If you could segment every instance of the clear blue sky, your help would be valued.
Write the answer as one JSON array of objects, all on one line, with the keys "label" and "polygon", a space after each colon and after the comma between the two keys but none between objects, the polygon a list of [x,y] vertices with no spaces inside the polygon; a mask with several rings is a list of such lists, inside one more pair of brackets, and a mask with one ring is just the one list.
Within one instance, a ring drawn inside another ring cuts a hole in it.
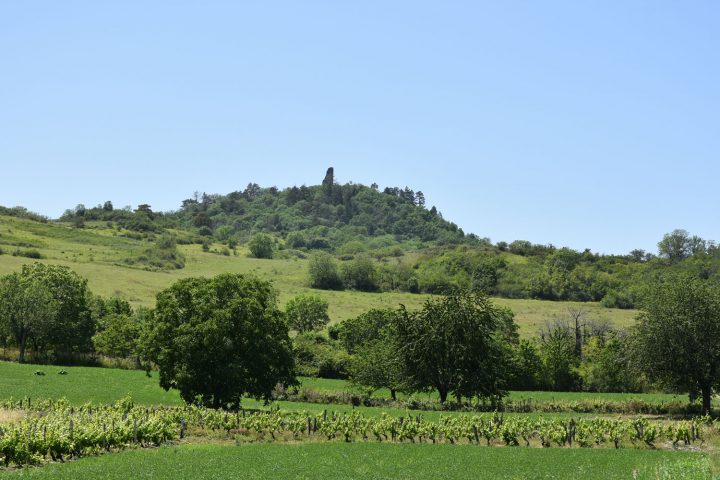
[{"label": "clear blue sky", "polygon": [[65,1],[9,1],[0,3],[0,205],[21,205],[53,217],[81,202],[89,206],[111,199],[116,206],[150,203],[155,210],[175,209],[196,190],[220,194],[243,188],[250,181],[277,187],[320,183],[328,166],[335,166],[337,180],[414,188],[466,231],[497,240],[521,239],[610,253],[625,253],[635,247],[653,251],[662,234],[679,227],[709,239],[720,239],[720,157],[720,1],[568,1],[564,2],[278,1],[120,1]]}]

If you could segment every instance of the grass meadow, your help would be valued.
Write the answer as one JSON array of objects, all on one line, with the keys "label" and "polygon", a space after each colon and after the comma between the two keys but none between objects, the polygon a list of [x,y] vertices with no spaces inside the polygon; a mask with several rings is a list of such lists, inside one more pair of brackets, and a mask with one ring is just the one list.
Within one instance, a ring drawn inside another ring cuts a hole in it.
[{"label": "grass meadow", "polygon": [[[183,405],[177,390],[166,391],[159,386],[157,372],[151,372],[149,378],[144,371],[93,367],[64,367],[45,365],[22,364],[0,361],[0,400],[29,398],[34,399],[57,399],[64,398],[73,405],[81,405],[88,402],[97,404],[112,403],[128,395],[132,397],[135,403],[143,405]],[[280,408],[287,410],[303,410],[313,413],[325,411],[346,412],[356,409],[366,415],[378,416],[384,413],[391,415],[421,414],[428,419],[436,419],[442,416],[464,414],[459,412],[415,411],[399,408],[354,406],[347,404],[326,404],[288,401],[277,401],[270,404],[252,399],[243,399],[243,407],[255,409]],[[511,392],[510,399],[531,399],[537,402],[601,399],[618,401],[635,399],[653,403],[673,401],[687,401],[687,397],[664,394],[601,394],[589,392]],[[308,388],[321,392],[333,393],[352,391],[346,381],[311,378],[301,378],[301,388]],[[599,416],[595,414],[568,413],[534,413],[521,415],[557,417]],[[67,375],[58,375],[59,370],[65,370]],[[46,375],[36,375],[35,371],[42,371]],[[430,398],[437,397],[431,393]]]},{"label": "grass meadow", "polygon": [[707,455],[696,453],[626,449],[617,451],[606,449],[533,449],[506,447],[497,448],[462,445],[432,445],[352,443],[335,443],[283,444],[188,444],[151,449],[137,449],[114,454],[80,459],[72,462],[0,473],[0,478],[67,479],[91,478],[112,480],[139,479],[217,479],[238,478],[263,480],[271,478],[299,480],[322,478],[327,480],[396,479],[414,480],[451,478],[456,479],[569,479],[600,480],[623,479],[704,480],[710,477],[709,461]]},{"label": "grass meadow", "polygon": [[[281,305],[297,294],[311,292],[328,300],[331,324],[356,316],[372,308],[395,308],[402,304],[411,309],[419,308],[431,296],[427,295],[395,292],[369,293],[351,291],[333,291],[311,290],[307,285],[307,260],[297,258],[272,260],[249,258],[245,249],[238,247],[238,255],[226,256],[210,252],[203,252],[200,245],[181,245],[177,248],[186,256],[186,268],[170,271],[150,271],[121,264],[123,259],[140,254],[148,246],[148,242],[122,237],[118,231],[108,228],[99,222],[89,222],[87,229],[75,229],[68,226],[50,223],[46,224],[0,215],[0,247],[7,253],[0,256],[0,275],[20,270],[21,266],[36,260],[10,254],[13,250],[31,248],[40,252],[44,258],[40,261],[68,266],[88,280],[90,288],[94,293],[105,296],[119,296],[138,306],[153,307],[157,293],[179,279],[190,276],[213,276],[220,273],[251,273],[273,282],[278,291]],[[496,298],[496,304],[512,308],[522,336],[534,336],[543,324],[556,318],[566,317],[569,308],[584,308],[588,319],[607,322],[620,327],[632,325],[637,312],[631,310],[605,309],[597,303],[558,302],[535,300]],[[210,249],[220,249],[219,244]]]}]

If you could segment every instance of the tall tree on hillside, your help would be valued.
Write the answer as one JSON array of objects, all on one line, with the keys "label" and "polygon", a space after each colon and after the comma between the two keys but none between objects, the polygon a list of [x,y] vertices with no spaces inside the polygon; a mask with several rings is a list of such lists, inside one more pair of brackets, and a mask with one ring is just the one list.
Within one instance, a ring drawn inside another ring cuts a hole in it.
[{"label": "tall tree on hillside", "polygon": [[691,242],[691,238],[687,230],[677,229],[669,233],[664,235],[662,240],[658,244],[658,249],[660,256],[668,259],[672,262],[677,262],[687,257],[692,254]]},{"label": "tall tree on hillside", "polygon": [[639,316],[635,334],[635,353],[645,372],[652,378],[694,394],[699,392],[702,396],[704,413],[710,411],[713,391],[720,383],[720,285],[695,278],[683,276],[672,276],[664,281],[651,285],[642,301],[642,311]]}]

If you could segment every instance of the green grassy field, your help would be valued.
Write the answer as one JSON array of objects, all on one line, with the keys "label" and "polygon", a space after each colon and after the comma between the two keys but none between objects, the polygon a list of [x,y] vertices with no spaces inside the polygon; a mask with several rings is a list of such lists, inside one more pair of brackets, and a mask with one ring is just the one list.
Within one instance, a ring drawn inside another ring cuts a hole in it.
[{"label": "green grassy field", "polygon": [[[157,373],[153,372],[151,378],[141,371],[88,367],[66,367],[20,364],[9,362],[0,362],[0,400],[25,398],[38,399],[55,399],[66,398],[71,404],[80,405],[89,402],[98,404],[105,403],[112,403],[130,394],[136,403],[146,405],[182,405],[183,403],[177,391],[166,391],[159,387]],[[328,405],[286,401],[278,401],[271,404],[272,408],[278,407],[288,410],[303,410],[316,413],[325,411],[347,412],[353,410],[352,405],[339,404]],[[357,409],[367,415],[378,416],[384,413],[397,416],[413,413],[421,413],[430,420],[443,415],[455,414],[451,412],[412,412],[406,409],[361,407]],[[245,398],[242,405],[246,408],[266,409],[271,407],[263,402]],[[61,368],[68,372],[66,376],[57,373]],[[37,370],[45,372],[44,376],[34,375]],[[553,416],[572,416],[572,414],[553,414]],[[305,379],[309,381],[316,379]]]},{"label": "green grassy field", "polygon": [[[7,253],[0,256],[0,275],[16,271],[24,264],[35,260],[9,254],[15,249],[35,248],[45,257],[41,261],[68,266],[87,279],[92,292],[105,296],[121,296],[136,306],[153,306],[156,293],[181,278],[192,276],[212,276],[223,272],[242,273],[253,273],[264,279],[272,281],[278,290],[282,304],[297,294],[310,291],[307,285],[307,261],[298,258],[265,260],[246,257],[248,251],[238,248],[239,256],[227,256],[203,252],[199,245],[179,245],[186,258],[186,268],[170,271],[149,271],[120,264],[122,259],[140,254],[148,246],[147,242],[121,237],[116,230],[88,222],[91,228],[77,229],[51,223],[46,224],[0,215],[0,245]],[[568,308],[585,308],[588,319],[603,321],[621,327],[631,325],[637,312],[630,310],[606,309],[595,303],[557,302],[533,300],[497,299],[496,303],[513,309],[522,336],[533,336],[545,322],[567,315]],[[430,296],[396,292],[370,293],[347,291],[342,292],[311,290],[316,294],[326,299],[330,306],[329,311],[332,323],[356,316],[372,308],[395,308],[402,303],[411,309],[419,308]]]},{"label": "green grassy field", "polygon": [[261,479],[389,479],[582,479],[586,480],[635,479],[700,480],[710,478],[708,458],[703,454],[684,452],[625,449],[620,451],[597,449],[550,449],[500,448],[452,445],[423,445],[318,443],[309,444],[184,445],[154,449],[135,450],[114,454],[86,458],[67,463],[0,473],[0,478],[67,479],[91,478],[96,479],[224,479],[228,478]]},{"label": "green grassy field", "polygon": [[[688,401],[688,396],[683,394],[651,393],[611,393],[589,392],[560,392],[538,391],[515,391],[510,393],[508,398],[515,401],[531,399],[538,402],[569,401],[599,400],[612,401],[619,401],[640,400],[651,403],[684,402]],[[356,391],[350,383],[344,380],[316,378],[301,378],[301,387],[327,393],[352,392]],[[382,389],[373,392],[373,397],[390,398],[390,390]],[[425,399],[438,399],[436,391],[424,394],[416,394],[415,397]],[[407,398],[406,394],[398,393],[398,399]]]},{"label": "green grassy field", "polygon": [[[111,403],[130,395],[137,404],[152,405],[179,405],[183,403],[177,391],[167,392],[158,386],[157,372],[153,372],[149,378],[143,371],[90,367],[64,367],[41,365],[18,364],[13,362],[0,362],[0,401],[11,398],[52,399],[66,398],[71,404],[80,405],[87,402],[98,403]],[[558,400],[587,400],[592,399],[620,400],[640,399],[648,402],[687,401],[685,397],[662,394],[601,394],[585,392],[512,392],[510,398],[530,398],[539,402]],[[271,406],[289,410],[306,410],[310,412],[321,412],[326,409],[330,411],[345,412],[353,409],[352,405],[342,404],[326,405],[315,403],[276,401]],[[413,411],[396,408],[359,406],[358,410],[373,416],[382,414],[399,415],[422,413],[429,420],[443,415],[458,414],[453,412]],[[301,378],[303,386],[319,391],[334,392],[346,391],[347,385],[345,381],[310,378]],[[245,408],[269,408],[264,402],[246,399],[242,402]],[[590,414],[568,413],[556,413],[550,414],[534,413],[530,415],[571,417]],[[63,368],[69,374],[60,376],[57,372]],[[34,375],[37,370],[44,371],[44,376]]]}]

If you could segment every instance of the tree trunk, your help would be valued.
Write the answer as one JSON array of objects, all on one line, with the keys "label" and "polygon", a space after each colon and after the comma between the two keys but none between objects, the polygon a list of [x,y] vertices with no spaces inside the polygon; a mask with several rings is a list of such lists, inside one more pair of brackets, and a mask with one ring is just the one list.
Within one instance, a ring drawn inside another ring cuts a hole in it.
[{"label": "tree trunk", "polygon": [[397,394],[395,389],[390,389],[391,397],[393,401],[397,401]]},{"label": "tree trunk", "polygon": [[26,332],[22,331],[20,336],[20,340],[18,343],[19,353],[19,357],[18,362],[20,363],[24,363],[25,359],[25,353],[27,341],[27,336]]},{"label": "tree trunk", "polygon": [[711,411],[711,406],[712,388],[709,386],[702,386],[701,389],[703,405],[703,413],[708,415]]},{"label": "tree trunk", "polygon": [[440,398],[440,402],[443,404],[446,402],[448,394],[448,390],[444,388],[438,388],[438,390]]}]

